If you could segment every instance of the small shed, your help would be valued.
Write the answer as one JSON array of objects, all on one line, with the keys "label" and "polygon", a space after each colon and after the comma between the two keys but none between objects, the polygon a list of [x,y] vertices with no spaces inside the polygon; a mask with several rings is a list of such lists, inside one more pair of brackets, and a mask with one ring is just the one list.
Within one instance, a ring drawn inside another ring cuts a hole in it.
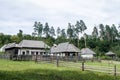
[{"label": "small shed", "polygon": [[110,51],[106,53],[105,54],[105,55],[113,58],[117,55],[111,51]]},{"label": "small shed", "polygon": [[82,58],[89,59],[93,58],[96,53],[90,49],[88,48],[83,48],[82,50],[81,48],[81,53],[80,54]]}]

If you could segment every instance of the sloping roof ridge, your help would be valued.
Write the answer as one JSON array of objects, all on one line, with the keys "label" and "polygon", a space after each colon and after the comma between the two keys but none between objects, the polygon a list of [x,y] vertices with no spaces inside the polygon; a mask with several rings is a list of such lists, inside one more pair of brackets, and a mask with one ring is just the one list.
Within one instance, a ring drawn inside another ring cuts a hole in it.
[{"label": "sloping roof ridge", "polygon": [[76,45],[70,44],[69,45],[73,46],[74,49],[78,47],[74,46]]},{"label": "sloping roof ridge", "polygon": [[21,41],[39,41],[43,42],[44,41],[38,40],[30,40],[24,39]]},{"label": "sloping roof ridge", "polygon": [[59,43],[61,44],[70,43],[68,42],[61,42],[63,43]]},{"label": "sloping roof ridge", "polygon": [[77,52],[81,52],[81,50],[73,44],[71,43],[72,44],[68,44],[73,47],[73,49],[77,51]]},{"label": "sloping roof ridge", "polygon": [[114,52],[110,51],[109,51],[105,54],[111,54],[109,53],[114,54],[116,54]]},{"label": "sloping roof ridge", "polygon": [[13,43],[9,43],[5,46],[13,45],[16,45],[16,43],[14,42]]},{"label": "sloping roof ridge", "polygon": [[[85,54],[89,54],[89,53],[96,54],[93,50],[87,47],[86,48],[82,48],[81,51],[83,54],[85,51]],[[88,53],[86,53],[87,51]],[[88,51],[89,51],[90,52],[88,52]]]},{"label": "sloping roof ridge", "polygon": [[6,45],[13,44],[17,44],[14,42],[10,43],[9,43]]},{"label": "sloping roof ridge", "polygon": [[18,45],[22,47],[23,39]]},{"label": "sloping roof ridge", "polygon": [[69,42],[63,42],[61,43],[60,43],[56,46],[59,46],[63,44],[69,44]]}]

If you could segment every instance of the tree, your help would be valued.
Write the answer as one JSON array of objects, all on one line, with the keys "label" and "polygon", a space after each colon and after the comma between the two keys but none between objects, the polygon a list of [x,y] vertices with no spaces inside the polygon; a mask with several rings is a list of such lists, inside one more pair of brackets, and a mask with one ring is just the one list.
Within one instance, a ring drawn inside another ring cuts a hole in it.
[{"label": "tree", "polygon": [[32,34],[33,38],[34,37],[38,34],[34,32]]},{"label": "tree", "polygon": [[11,39],[11,35],[6,35],[2,33],[0,33],[0,47],[4,45],[4,44],[8,44],[8,43],[12,42]]},{"label": "tree", "polygon": [[98,36],[98,30],[96,26],[93,28],[92,36],[95,38],[99,37]]},{"label": "tree", "polygon": [[71,23],[68,23],[67,35],[69,39],[72,39],[73,37],[73,25],[72,27]]},{"label": "tree", "polygon": [[31,35],[27,34],[26,35],[25,33],[23,38],[27,40],[32,40],[33,39]]},{"label": "tree", "polygon": [[119,23],[118,30],[118,39],[120,39],[120,25]]},{"label": "tree", "polygon": [[105,36],[109,42],[111,39],[111,34],[112,36],[111,31],[111,29],[109,25],[106,25],[105,28],[106,29],[105,32]]},{"label": "tree", "polygon": [[78,39],[77,43],[78,43],[77,47],[78,46],[79,47],[79,38],[80,40],[79,35],[81,31],[81,29],[79,21],[77,21],[75,25],[76,26],[75,31],[77,35]]},{"label": "tree", "polygon": [[20,41],[18,36],[16,35],[15,35],[11,36],[12,43],[13,42],[19,43]]},{"label": "tree", "polygon": [[83,20],[80,20],[80,21],[81,33],[85,31],[87,28]]},{"label": "tree", "polygon": [[78,20],[75,25],[76,27],[76,32],[78,33],[78,37],[80,32],[82,33],[82,28],[81,30],[80,22]]},{"label": "tree", "polygon": [[43,26],[40,22],[35,22],[33,28],[34,26],[34,33],[35,33],[39,36],[37,37],[41,37],[42,36]]},{"label": "tree", "polygon": [[74,25],[72,25],[72,32],[73,30],[72,35],[73,39],[77,39],[78,38],[78,34],[77,27],[76,29]]},{"label": "tree", "polygon": [[99,43],[99,51],[103,53],[105,53],[109,51],[110,49],[110,42],[102,41],[100,42]]},{"label": "tree", "polygon": [[55,30],[53,26],[50,28],[50,33],[51,37],[55,36]]},{"label": "tree", "polygon": [[85,32],[83,35],[84,39],[85,47],[87,47],[86,38],[87,40],[87,34]]},{"label": "tree", "polygon": [[100,37],[102,41],[105,37],[105,29],[103,24],[101,24],[99,25],[100,31],[99,30],[100,33]]},{"label": "tree", "polygon": [[66,38],[66,36],[65,29],[62,29],[61,32],[61,37]]},{"label": "tree", "polygon": [[17,36],[19,37],[19,41],[21,41],[23,38],[23,31],[21,30],[20,29],[18,34],[17,32]]},{"label": "tree", "polygon": [[[87,28],[83,20],[80,20],[81,32],[81,33],[85,31]],[[85,48],[87,46],[86,39],[86,33],[82,34],[85,36],[84,38],[85,44]]]},{"label": "tree", "polygon": [[46,22],[44,27],[43,29],[44,35],[45,33],[46,39],[49,35],[50,31],[48,23]]},{"label": "tree", "polygon": [[119,38],[119,35],[118,30],[117,30],[115,25],[113,24],[112,24],[111,28],[111,32],[112,36],[111,34],[112,42],[117,38]]},{"label": "tree", "polygon": [[82,34],[87,28],[83,20],[81,20],[79,21],[81,22],[77,21],[75,27],[76,25],[76,32],[78,35],[78,48],[79,46],[79,33],[81,33]]},{"label": "tree", "polygon": [[61,30],[59,26],[57,29],[57,37],[60,36],[61,32]]}]

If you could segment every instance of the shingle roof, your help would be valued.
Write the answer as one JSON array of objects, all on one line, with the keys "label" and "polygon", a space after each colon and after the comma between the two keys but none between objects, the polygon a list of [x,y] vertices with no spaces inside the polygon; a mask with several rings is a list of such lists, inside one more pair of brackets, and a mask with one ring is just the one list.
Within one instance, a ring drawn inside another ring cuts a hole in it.
[{"label": "shingle roof", "polygon": [[18,47],[18,44],[14,43],[8,43],[10,44],[6,44],[5,49],[8,48]]},{"label": "shingle roof", "polygon": [[80,52],[80,49],[79,49],[75,46],[73,44],[69,44],[69,42],[65,42],[67,43],[61,43],[57,46],[55,47],[54,45],[51,49],[51,53],[55,53],[64,52]]},{"label": "shingle roof", "polygon": [[88,48],[85,48],[81,49],[81,54],[85,55],[88,54],[86,55],[93,54],[97,54],[95,52]]},{"label": "shingle roof", "polygon": [[20,42],[19,45],[19,46],[23,47],[36,48],[51,48],[49,46],[42,41],[29,40],[24,40]]},{"label": "shingle roof", "polygon": [[6,49],[9,48],[16,47],[20,47],[23,48],[21,47],[30,48],[51,48],[49,46],[42,41],[28,40],[22,40],[19,44],[11,43],[7,44]]}]

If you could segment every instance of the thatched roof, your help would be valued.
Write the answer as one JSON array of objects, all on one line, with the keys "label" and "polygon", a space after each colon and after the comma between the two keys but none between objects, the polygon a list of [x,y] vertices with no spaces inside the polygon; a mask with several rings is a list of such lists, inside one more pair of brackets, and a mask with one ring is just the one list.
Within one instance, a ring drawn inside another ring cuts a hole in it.
[{"label": "thatched roof", "polygon": [[105,54],[106,55],[114,55],[116,54],[110,51]]},{"label": "thatched roof", "polygon": [[64,42],[66,43],[61,43],[57,46],[53,46],[51,49],[51,53],[59,53],[62,52],[60,53],[65,52],[80,52],[80,49],[73,45],[74,44],[69,44],[69,42]]},{"label": "thatched roof", "polygon": [[95,52],[88,48],[84,48],[82,49],[81,50],[81,54],[85,55],[96,54]]},{"label": "thatched roof", "polygon": [[22,40],[19,44],[13,43],[6,44],[8,45],[4,48],[6,49],[13,48],[13,47],[24,48],[22,47],[27,48],[51,48],[49,46],[42,41],[28,40]]}]

